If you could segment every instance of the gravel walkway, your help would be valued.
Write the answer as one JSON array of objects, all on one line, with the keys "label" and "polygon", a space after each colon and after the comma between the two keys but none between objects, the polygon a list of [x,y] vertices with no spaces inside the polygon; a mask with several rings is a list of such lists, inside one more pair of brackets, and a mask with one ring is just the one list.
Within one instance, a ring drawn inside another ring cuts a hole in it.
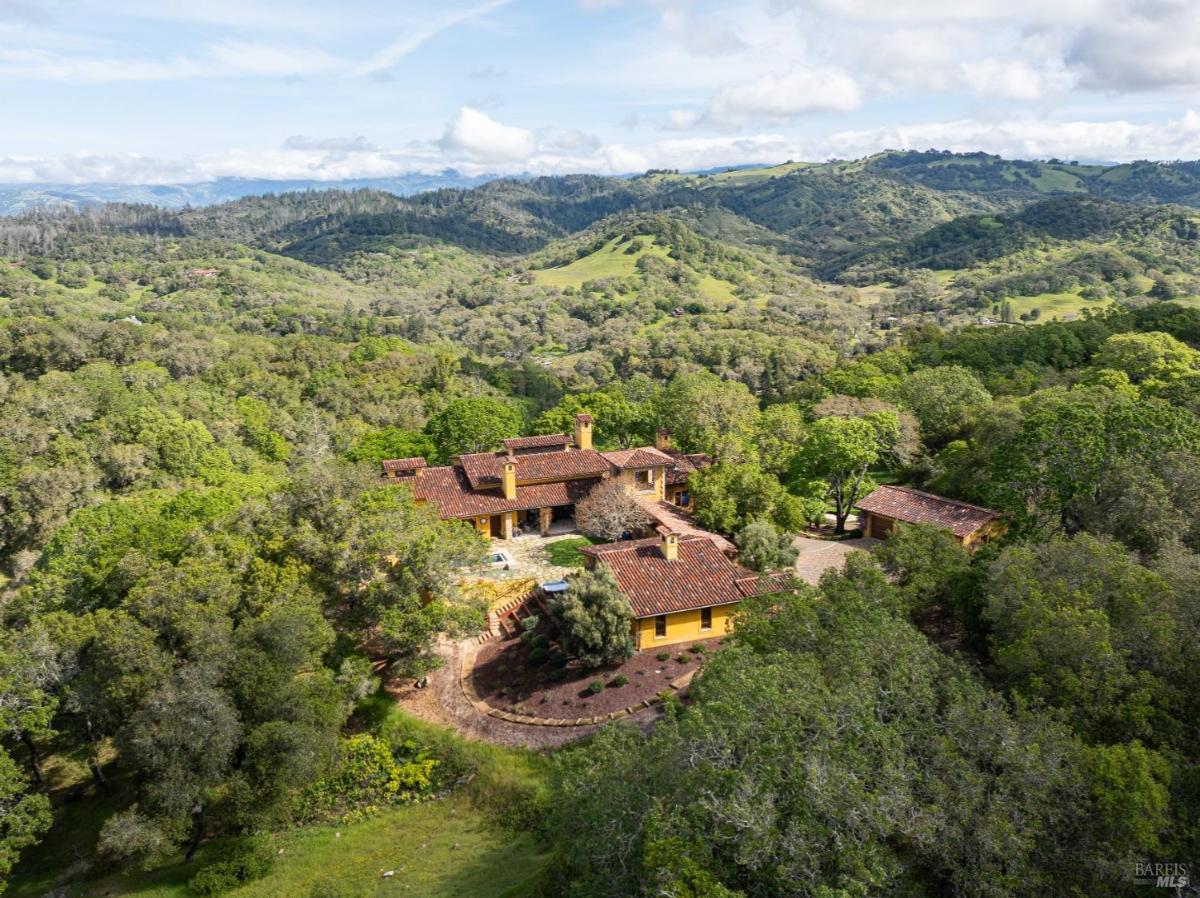
[{"label": "gravel walkway", "polygon": [[826,570],[843,570],[848,555],[857,551],[868,551],[878,544],[879,540],[865,537],[838,541],[820,540],[798,535],[793,542],[799,552],[795,567],[799,579],[811,585],[817,585]]}]

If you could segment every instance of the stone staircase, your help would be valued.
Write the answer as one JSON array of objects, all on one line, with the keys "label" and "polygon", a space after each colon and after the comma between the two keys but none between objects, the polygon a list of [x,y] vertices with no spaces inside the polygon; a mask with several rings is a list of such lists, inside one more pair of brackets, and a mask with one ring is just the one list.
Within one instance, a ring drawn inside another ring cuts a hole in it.
[{"label": "stone staircase", "polygon": [[487,617],[487,628],[479,641],[483,642],[493,638],[507,638],[520,633],[523,629],[522,621],[530,616],[549,614],[538,587],[534,585],[531,589],[521,595],[516,596],[489,611]]}]

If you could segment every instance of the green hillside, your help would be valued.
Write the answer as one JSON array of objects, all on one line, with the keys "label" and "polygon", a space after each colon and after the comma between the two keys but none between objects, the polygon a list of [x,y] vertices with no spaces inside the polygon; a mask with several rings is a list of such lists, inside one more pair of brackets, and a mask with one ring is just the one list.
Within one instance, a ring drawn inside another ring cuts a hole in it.
[{"label": "green hillside", "polygon": [[659,245],[654,235],[637,234],[630,237],[620,236],[614,237],[600,248],[561,267],[535,270],[533,274],[535,283],[558,288],[569,287],[581,287],[584,282],[601,278],[622,278],[634,276],[637,271],[637,263],[646,256],[668,258],[670,247]]},{"label": "green hillside", "polygon": [[[672,247],[661,243],[654,234],[636,234],[631,236],[621,235],[614,237],[600,248],[565,265],[553,268],[534,270],[532,274],[536,284],[558,288],[582,288],[586,282],[604,279],[636,278],[646,266],[638,266],[643,258],[650,257],[666,260],[671,257]],[[702,299],[715,302],[734,301],[738,285],[708,273],[699,273],[694,285],[696,294]],[[751,274],[743,280],[743,286],[750,290]]]}]

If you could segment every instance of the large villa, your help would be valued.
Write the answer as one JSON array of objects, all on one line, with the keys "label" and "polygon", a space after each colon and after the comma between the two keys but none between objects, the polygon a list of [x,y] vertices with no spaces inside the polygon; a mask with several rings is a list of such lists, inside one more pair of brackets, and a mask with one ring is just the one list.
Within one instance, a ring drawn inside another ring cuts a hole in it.
[{"label": "large villa", "polygon": [[[384,479],[409,485],[417,502],[434,504],[442,518],[469,521],[484,538],[501,539],[574,530],[575,506],[604,480],[616,479],[647,513],[651,523],[637,538],[583,548],[588,569],[608,568],[630,603],[637,648],[644,649],[720,636],[727,632],[733,608],[746,597],[779,592],[788,587],[791,573],[762,576],[736,563],[737,547],[724,536],[697,527],[690,514],[694,505],[689,486],[690,475],[712,463],[708,455],[683,453],[671,445],[669,432],[658,430],[656,445],[600,452],[593,447],[593,417],[579,413],[572,436],[560,433],[504,439],[500,451],[465,454],[454,458],[451,465],[430,467],[424,458],[393,459],[382,462]],[[899,526],[930,524],[949,530],[963,544],[971,548],[1003,532],[1003,519],[994,511],[903,487],[882,486],[859,502],[865,534],[885,540]]]},{"label": "large villa", "polygon": [[689,474],[711,463],[707,455],[682,453],[670,445],[669,434],[660,429],[655,446],[601,452],[593,448],[593,418],[583,413],[575,417],[574,435],[552,434],[505,439],[502,451],[466,454],[456,457],[451,465],[430,467],[422,457],[383,461],[383,477],[410,485],[417,501],[435,504],[442,518],[470,521],[484,537],[507,539],[525,533],[548,534],[558,521],[569,527],[577,503],[604,479],[618,478],[655,522],[672,529],[686,524],[686,513],[693,505],[688,486]]}]

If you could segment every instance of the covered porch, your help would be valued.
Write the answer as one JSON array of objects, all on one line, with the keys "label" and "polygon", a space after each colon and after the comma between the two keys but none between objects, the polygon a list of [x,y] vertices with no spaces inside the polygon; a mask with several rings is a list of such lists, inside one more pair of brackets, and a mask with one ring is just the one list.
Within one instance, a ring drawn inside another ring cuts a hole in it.
[{"label": "covered porch", "polygon": [[570,504],[507,512],[474,518],[476,529],[483,535],[493,539],[511,540],[523,536],[538,536],[542,537],[568,535],[577,532],[575,520],[575,504]]}]

